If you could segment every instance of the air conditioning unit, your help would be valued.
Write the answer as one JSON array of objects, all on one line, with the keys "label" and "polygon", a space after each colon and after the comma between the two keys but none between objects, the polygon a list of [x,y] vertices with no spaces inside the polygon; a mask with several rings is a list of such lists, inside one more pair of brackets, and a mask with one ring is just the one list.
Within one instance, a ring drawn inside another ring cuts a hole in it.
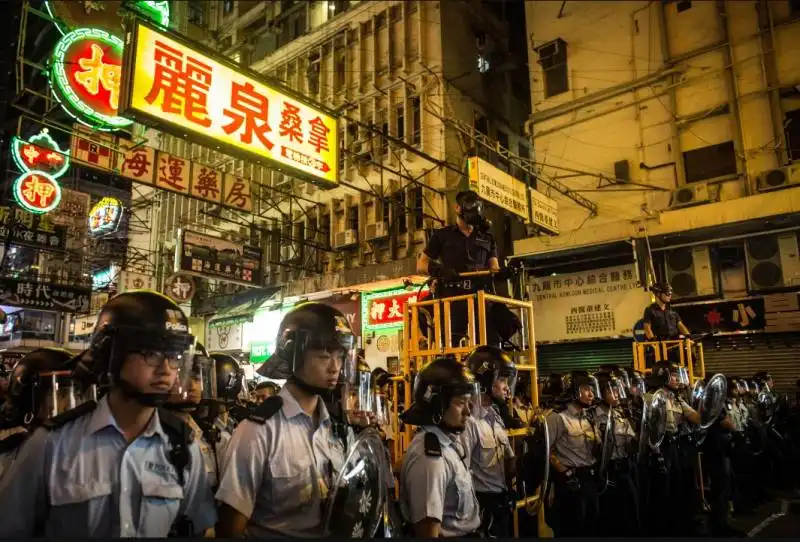
[{"label": "air conditioning unit", "polygon": [[678,248],[667,251],[665,255],[665,272],[667,281],[673,290],[673,299],[697,297],[716,295],[716,290],[713,270],[708,246],[695,246]]},{"label": "air conditioning unit", "polygon": [[340,248],[345,247],[356,245],[358,242],[358,235],[356,229],[349,229],[344,231],[336,233],[335,236],[335,244],[336,248]]},{"label": "air conditioning unit", "polygon": [[766,235],[749,238],[745,241],[746,264],[749,287],[749,291],[759,291],[800,285],[800,257],[798,253],[798,241],[796,231],[774,235]]},{"label": "air conditioning unit", "polygon": [[389,234],[389,228],[387,223],[382,221],[366,225],[366,240],[369,241],[388,238]]},{"label": "air conditioning unit", "polygon": [[281,257],[281,261],[286,263],[295,261],[299,259],[299,247],[293,244],[282,246],[280,248]]},{"label": "air conditioning unit", "polygon": [[781,189],[796,185],[800,185],[800,164],[796,164],[777,169],[766,171],[759,175],[757,181],[757,188],[759,192],[764,192]]},{"label": "air conditioning unit", "polygon": [[682,187],[672,192],[670,207],[672,209],[687,207],[711,202],[708,183],[698,183]]}]

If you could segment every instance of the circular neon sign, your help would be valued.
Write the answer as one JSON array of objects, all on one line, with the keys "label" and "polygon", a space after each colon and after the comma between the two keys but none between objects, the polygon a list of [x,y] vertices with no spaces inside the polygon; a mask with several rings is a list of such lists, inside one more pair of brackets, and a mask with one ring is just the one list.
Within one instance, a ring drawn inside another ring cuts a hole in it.
[{"label": "circular neon sign", "polygon": [[29,171],[19,176],[13,183],[13,194],[18,204],[27,211],[37,214],[44,214],[50,212],[59,205],[62,195],[61,187],[54,177],[41,171]]},{"label": "circular neon sign", "polygon": [[52,57],[51,78],[51,88],[56,98],[68,113],[79,122],[99,130],[112,131],[131,125],[133,121],[118,115],[123,49],[123,41],[101,29],[81,28],[64,35],[57,44]]},{"label": "circular neon sign", "polygon": [[70,166],[69,153],[61,149],[57,143],[49,134],[46,127],[39,133],[26,140],[13,136],[11,145],[13,160],[22,172],[37,171],[44,172],[55,178],[62,176]]}]

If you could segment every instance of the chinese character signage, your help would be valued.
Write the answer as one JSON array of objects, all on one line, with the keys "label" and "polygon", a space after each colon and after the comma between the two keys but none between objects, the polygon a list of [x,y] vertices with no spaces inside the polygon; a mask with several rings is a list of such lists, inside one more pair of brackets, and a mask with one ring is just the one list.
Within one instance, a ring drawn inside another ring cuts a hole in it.
[{"label": "chinese character signage", "polygon": [[400,326],[403,324],[404,313],[408,304],[427,298],[431,294],[427,289],[420,292],[412,291],[403,288],[395,290],[369,293],[362,296],[362,320],[365,331],[373,331],[377,329]]},{"label": "chinese character signage", "polygon": [[208,330],[206,334],[206,347],[209,352],[232,350],[240,350],[243,345],[243,341],[244,327],[246,320],[234,318],[224,318],[209,323]]},{"label": "chinese character signage", "polygon": [[250,345],[250,356],[249,360],[251,364],[259,364],[263,363],[271,356],[275,346],[274,340],[270,341],[253,341]]},{"label": "chinese character signage", "polygon": [[294,174],[329,187],[338,185],[338,142],[337,119],[316,106],[260,82],[257,74],[247,74],[185,44],[163,30],[157,30],[142,21],[136,21],[126,51],[122,103],[123,111],[139,120],[183,137],[188,134],[215,147],[261,161],[268,161],[279,167],[291,168]]},{"label": "chinese character signage", "polygon": [[650,303],[650,296],[640,285],[636,276],[634,265],[625,265],[569,274],[559,274],[531,279],[530,284],[535,313],[547,315],[536,320],[536,340],[542,342],[632,336],[632,327]]},{"label": "chinese character signage", "polygon": [[531,199],[531,215],[532,223],[542,229],[547,231],[552,234],[559,235],[558,216],[558,205],[557,201],[544,195],[540,192],[531,188],[529,191]]},{"label": "chinese character signage", "polygon": [[482,159],[477,157],[469,157],[468,162],[469,184],[471,190],[475,191],[484,200],[521,217],[527,222],[529,219],[528,198],[525,183],[515,178]]},{"label": "chinese character signage", "polygon": [[19,208],[0,207],[0,240],[8,239],[12,244],[53,251],[60,251],[65,249],[68,235],[67,227],[55,224],[50,215],[34,214]]},{"label": "chinese character signage", "polygon": [[124,270],[120,272],[118,289],[118,293],[132,290],[149,289],[153,289],[154,283],[154,279],[151,275]]},{"label": "chinese character signage", "polygon": [[102,198],[94,205],[89,214],[88,225],[89,223],[89,232],[94,235],[102,235],[115,232],[118,227],[122,217],[124,208],[120,200],[116,198],[107,196]]},{"label": "chinese character signage", "polygon": [[78,121],[99,130],[112,131],[131,125],[132,121],[118,115],[119,107],[123,46],[122,40],[101,29],[79,28],[68,33],[61,38],[54,49],[50,77],[53,94],[69,114]]},{"label": "chinese character signage", "polygon": [[195,293],[196,289],[194,279],[190,276],[186,276],[179,274],[174,274],[167,279],[165,286],[165,293],[171,298],[178,303],[181,304],[191,301]]},{"label": "chinese character signage", "polygon": [[22,172],[38,171],[43,172],[56,179],[62,176],[67,170],[70,164],[69,157],[49,134],[46,127],[38,134],[30,137],[27,141],[14,136],[11,143],[12,155],[15,162]]},{"label": "chinese character signage", "polygon": [[0,304],[24,308],[86,314],[90,309],[91,288],[85,287],[55,285],[39,281],[7,278],[0,278]]},{"label": "chinese character signage", "polygon": [[129,144],[121,143],[122,155],[120,159],[120,174],[129,179],[143,184],[152,185],[154,182],[154,174],[156,167],[156,150],[150,147],[136,146]]},{"label": "chinese character signage", "polygon": [[45,214],[55,209],[59,204],[61,197],[61,187],[55,178],[43,172],[35,171],[31,171],[22,174],[14,181],[12,190],[15,199],[20,206],[31,213],[40,214]]},{"label": "chinese character signage", "polygon": [[214,237],[185,230],[179,233],[179,241],[176,248],[176,259],[175,272],[182,272],[197,276],[242,284],[249,286],[259,286],[263,285],[262,254],[260,249]]}]

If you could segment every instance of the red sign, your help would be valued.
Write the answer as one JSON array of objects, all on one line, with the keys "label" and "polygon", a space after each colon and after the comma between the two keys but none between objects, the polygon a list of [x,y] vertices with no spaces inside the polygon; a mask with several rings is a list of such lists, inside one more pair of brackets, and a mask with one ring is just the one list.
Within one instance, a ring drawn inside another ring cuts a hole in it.
[{"label": "red sign", "polygon": [[46,173],[36,171],[32,171],[20,175],[15,181],[13,187],[14,196],[21,207],[33,213],[40,214],[46,213],[51,211],[57,207],[61,198],[61,188],[55,179]]},{"label": "red sign", "polygon": [[416,292],[405,292],[392,295],[390,292],[385,296],[377,296],[367,301],[365,318],[367,319],[367,326],[382,326],[399,325],[403,323],[403,317],[407,304],[410,303],[423,300],[430,296],[430,292],[426,290],[420,293]]}]

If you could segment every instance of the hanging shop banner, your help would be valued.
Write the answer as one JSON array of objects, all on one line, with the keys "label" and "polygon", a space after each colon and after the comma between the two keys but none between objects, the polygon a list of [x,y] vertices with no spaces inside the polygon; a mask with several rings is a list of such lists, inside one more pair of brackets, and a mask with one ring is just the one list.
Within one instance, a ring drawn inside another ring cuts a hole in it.
[{"label": "hanging shop banner", "polygon": [[767,324],[765,314],[765,303],[763,298],[752,298],[752,299],[724,301],[709,303],[674,306],[684,323],[693,333],[716,332],[758,331],[764,329]]},{"label": "hanging shop banner", "polygon": [[190,302],[196,291],[195,281],[194,281],[193,277],[179,274],[174,274],[168,278],[165,284],[165,293],[179,304]]},{"label": "hanging shop banner", "polygon": [[44,128],[37,134],[25,140],[17,137],[12,137],[11,146],[13,160],[22,172],[41,171],[55,178],[59,178],[68,170],[70,163],[69,156],[49,134],[48,128]]},{"label": "hanging shop banner", "polygon": [[522,218],[526,221],[530,219],[526,184],[482,159],[476,156],[468,158],[468,172],[470,189],[479,194],[481,198]]},{"label": "hanging shop banner", "polygon": [[132,290],[149,289],[153,289],[155,281],[151,275],[129,271],[121,271],[118,279],[119,283],[118,290],[120,293]]},{"label": "hanging shop banner", "polygon": [[88,220],[89,233],[93,235],[104,235],[115,232],[119,226],[124,212],[124,207],[122,203],[119,199],[107,196],[99,200],[91,209]]},{"label": "hanging shop banner", "polygon": [[239,244],[219,238],[201,234],[186,230],[179,231],[176,253],[175,272],[181,272],[205,278],[209,278],[242,284],[248,286],[259,286],[263,285],[262,254],[260,249]]},{"label": "hanging shop banner", "polygon": [[51,90],[66,112],[78,121],[99,130],[106,131],[116,130],[132,125],[132,120],[118,116],[119,106],[121,73],[123,56],[123,43],[121,39],[101,29],[93,28],[79,28],[66,33],[56,45],[52,57],[50,76]]},{"label": "hanging shop banner", "polygon": [[114,164],[115,152],[112,150],[114,145],[114,138],[109,134],[97,132],[92,132],[90,128],[79,123],[73,125],[73,133],[71,137],[71,148],[70,153],[72,158],[82,164],[92,168],[107,172],[113,170]]},{"label": "hanging shop banner", "polygon": [[196,44],[190,45],[176,35],[137,19],[127,40],[123,73],[122,112],[137,120],[181,137],[191,133],[194,138],[218,149],[290,169],[297,175],[328,188],[338,186],[338,138],[337,119],[316,105],[278,88],[266,85],[259,74],[250,73]]},{"label": "hanging shop banner", "polygon": [[97,314],[88,316],[73,318],[73,334],[76,336],[84,336],[91,335],[97,321]]},{"label": "hanging shop banner", "polygon": [[87,287],[55,285],[50,283],[27,280],[7,278],[0,278],[0,304],[18,307],[74,313],[90,313],[91,288]]},{"label": "hanging shop banner", "polygon": [[275,342],[274,341],[252,341],[250,347],[250,356],[249,360],[251,364],[260,364],[265,362],[272,354],[274,350]]},{"label": "hanging shop banner", "polygon": [[532,188],[529,191],[531,202],[531,220],[534,225],[552,234],[559,235],[558,216],[558,205],[557,201]]},{"label": "hanging shop banner", "polygon": [[398,289],[362,294],[362,319],[364,331],[373,331],[402,325],[405,311],[408,304],[427,298],[431,294],[427,289],[420,292],[402,288]]},{"label": "hanging shop banner", "polygon": [[0,240],[8,239],[12,244],[50,251],[61,251],[65,249],[68,235],[67,227],[56,225],[49,214],[36,214],[30,213],[20,208],[11,208],[2,206],[0,210]]},{"label": "hanging shop banner", "polygon": [[224,319],[217,321],[213,321],[209,324],[206,336],[206,348],[209,352],[220,351],[241,350],[242,346],[243,330],[246,319]]},{"label": "hanging shop banner", "polygon": [[638,283],[633,265],[625,265],[569,274],[561,274],[530,279],[535,314],[542,315],[535,320],[536,341],[544,342],[615,337],[632,335],[632,326],[640,318],[646,306],[650,304],[649,294]]}]

